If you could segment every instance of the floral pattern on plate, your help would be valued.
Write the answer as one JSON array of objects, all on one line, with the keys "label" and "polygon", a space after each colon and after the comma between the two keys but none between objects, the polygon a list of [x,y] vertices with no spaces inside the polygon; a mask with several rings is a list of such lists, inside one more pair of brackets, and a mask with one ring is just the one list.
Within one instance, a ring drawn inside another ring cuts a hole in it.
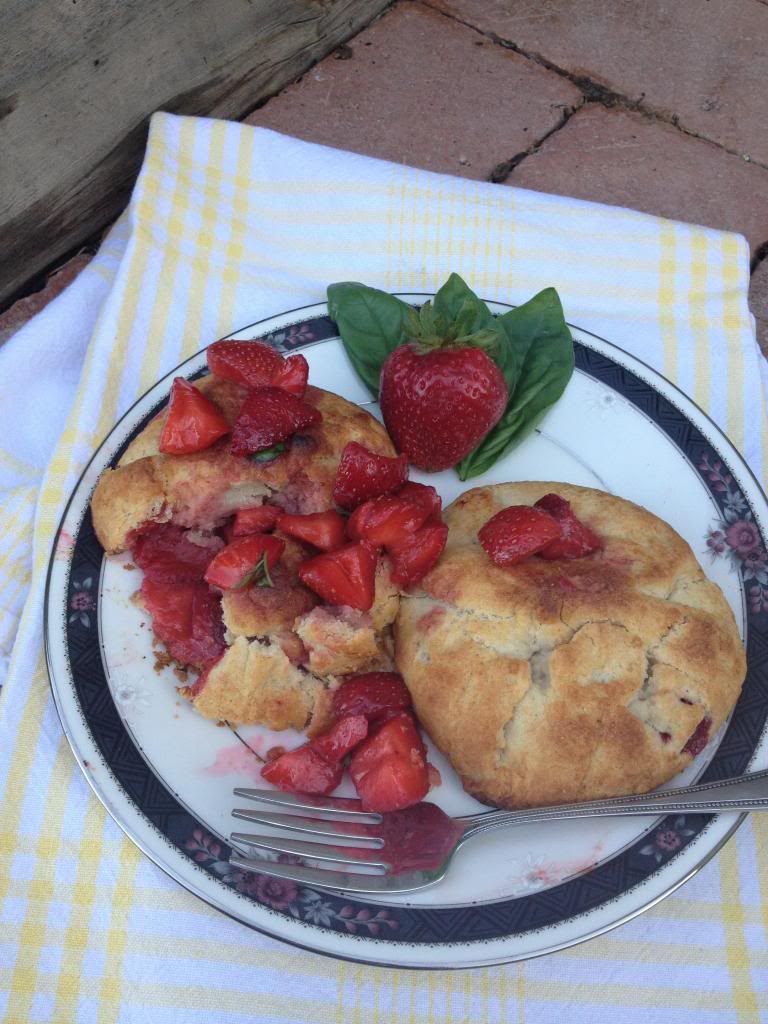
[{"label": "floral pattern on plate", "polygon": [[[373,937],[388,929],[397,929],[399,922],[391,910],[349,905],[326,894],[301,886],[290,880],[233,868],[225,858],[229,854],[215,838],[196,828],[184,845],[196,861],[220,877],[222,881],[265,906],[322,927],[335,929],[355,934],[362,930]],[[282,854],[274,858],[278,863],[298,863],[299,859]]]},{"label": "floral pattern on plate", "polygon": [[720,461],[705,453],[697,467],[710,483],[713,491],[720,497],[722,517],[715,522],[708,532],[706,539],[707,551],[712,559],[727,557],[733,570],[740,573],[745,585],[750,612],[755,615],[768,612],[768,554],[746,499]]}]

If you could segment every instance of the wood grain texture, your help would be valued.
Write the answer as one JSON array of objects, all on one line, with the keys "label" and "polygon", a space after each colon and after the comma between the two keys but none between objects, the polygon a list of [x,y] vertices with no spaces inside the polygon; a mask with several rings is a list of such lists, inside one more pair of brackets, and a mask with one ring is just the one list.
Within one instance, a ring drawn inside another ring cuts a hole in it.
[{"label": "wood grain texture", "polygon": [[0,302],[9,297],[35,274],[108,223],[124,207],[141,161],[149,116],[155,110],[230,118],[241,117],[359,30],[386,7],[391,0],[161,0],[3,0],[3,51],[0,61]]}]

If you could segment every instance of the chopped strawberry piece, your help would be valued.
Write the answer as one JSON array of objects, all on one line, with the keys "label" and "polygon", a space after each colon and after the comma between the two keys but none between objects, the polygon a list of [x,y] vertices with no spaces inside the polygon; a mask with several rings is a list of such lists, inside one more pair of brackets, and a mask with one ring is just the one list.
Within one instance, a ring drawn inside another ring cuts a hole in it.
[{"label": "chopped strawberry piece", "polygon": [[339,719],[330,729],[310,741],[311,748],[326,760],[332,763],[340,762],[350,751],[366,738],[368,731],[368,720],[362,715],[349,715]]},{"label": "chopped strawberry piece", "polygon": [[272,347],[261,341],[231,341],[223,340],[209,346],[207,356],[210,370],[217,376],[249,388],[274,387],[279,388],[302,398],[306,390],[309,368],[306,358],[298,353],[285,358]]},{"label": "chopped strawberry piece", "polygon": [[411,696],[402,678],[398,673],[380,672],[372,672],[349,677],[333,694],[332,712],[335,717],[342,718],[346,716],[364,716],[370,721],[380,720],[385,714],[393,710],[400,712],[411,707],[412,703]]},{"label": "chopped strawberry piece", "polygon": [[350,772],[364,810],[387,812],[403,809],[422,800],[429,790],[429,778],[424,745],[410,715],[400,714],[386,722],[374,735],[365,740],[352,755]]},{"label": "chopped strawberry piece", "polygon": [[157,638],[165,644],[171,656],[180,663],[203,667],[219,658],[226,650],[219,598],[202,582],[174,583],[164,583],[145,578],[142,584],[141,593],[145,605],[152,618],[153,630]]},{"label": "chopped strawberry piece", "polygon": [[421,527],[432,513],[431,504],[429,505],[420,498],[404,496],[399,492],[394,495],[384,495],[370,500],[362,504],[352,513],[347,526],[349,536],[355,539],[364,539],[378,547],[390,547],[404,541]]},{"label": "chopped strawberry piece", "polygon": [[208,566],[204,577],[206,582],[223,590],[240,589],[258,581],[263,585],[273,586],[269,574],[278,562],[285,548],[285,541],[270,534],[253,534],[236,539],[215,556]]},{"label": "chopped strawberry piece", "polygon": [[434,486],[422,484],[408,480],[397,492],[397,496],[415,502],[429,509],[429,515],[426,521],[431,524],[442,522],[441,514],[442,506],[442,500]]},{"label": "chopped strawberry piece", "polygon": [[392,562],[391,579],[399,586],[408,587],[416,584],[435,566],[445,547],[448,535],[448,525],[440,524],[426,525],[396,545],[392,545],[388,548]]},{"label": "chopped strawberry piece", "polygon": [[375,454],[356,442],[349,442],[343,450],[337,471],[334,485],[333,498],[337,505],[345,509],[352,509],[366,500],[397,490],[407,480],[408,462],[405,455],[392,458]]},{"label": "chopped strawberry piece", "polygon": [[224,435],[230,432],[229,424],[219,408],[196,388],[182,377],[177,377],[173,381],[166,420],[161,433],[159,449],[163,454],[180,455],[192,453],[208,448]]},{"label": "chopped strawberry piece", "polygon": [[707,716],[702,719],[684,747],[682,752],[687,752],[693,757],[699,754],[707,745],[709,738],[712,722],[711,717]]},{"label": "chopped strawberry piece", "polygon": [[261,768],[262,777],[281,790],[291,792],[320,794],[328,795],[340,784],[344,769],[340,763],[331,763],[314,750],[310,744],[305,744],[270,761]]},{"label": "chopped strawberry piece", "polygon": [[281,532],[310,544],[324,551],[332,551],[344,545],[347,539],[346,534],[346,523],[343,517],[333,509],[322,512],[301,515],[297,514],[282,514],[278,521],[278,527]]},{"label": "chopped strawberry piece", "polygon": [[483,525],[478,534],[481,544],[493,562],[502,567],[513,565],[539,552],[562,535],[560,525],[547,511],[525,505],[508,507],[497,513]]},{"label": "chopped strawberry piece", "polygon": [[282,356],[268,344],[257,340],[249,341],[235,341],[223,340],[211,344],[207,351],[208,366],[214,375],[249,388],[263,387],[272,385],[275,375],[281,371],[284,361]]},{"label": "chopped strawberry piece", "polygon": [[220,659],[218,657],[216,660],[210,661],[200,673],[197,679],[186,689],[186,696],[193,701],[203,690],[207,684],[211,670],[217,664]]},{"label": "chopped strawberry piece", "polygon": [[221,539],[214,537],[206,538],[206,544],[198,544],[189,539],[189,532],[171,523],[146,523],[139,530],[135,531],[130,539],[133,560],[144,572],[145,577],[157,582],[190,582],[201,580],[212,557],[222,546]]},{"label": "chopped strawberry piece", "polygon": [[568,559],[584,557],[603,547],[603,543],[598,536],[576,517],[569,502],[553,492],[539,499],[534,506],[550,514],[560,524],[561,536],[549,544],[539,552],[540,557],[548,560],[561,558]]},{"label": "chopped strawberry piece", "polygon": [[345,605],[364,612],[370,609],[374,600],[377,557],[376,550],[364,542],[351,544],[334,552],[321,554],[304,562],[299,566],[298,574],[302,582],[313,590],[328,603],[335,605]]},{"label": "chopped strawberry piece", "polygon": [[265,504],[252,508],[238,510],[235,516],[232,531],[232,538],[244,536],[255,533],[264,533],[272,531],[275,527],[282,513],[281,509],[271,505]]},{"label": "chopped strawberry piece", "polygon": [[250,392],[244,402],[234,426],[231,450],[233,454],[247,456],[267,449],[286,440],[298,431],[318,423],[322,418],[319,410],[284,390],[273,387],[262,387]]},{"label": "chopped strawberry piece", "polygon": [[309,368],[306,358],[300,354],[295,354],[287,357],[271,381],[272,386],[281,388],[286,391],[299,397],[303,397],[307,387]]}]

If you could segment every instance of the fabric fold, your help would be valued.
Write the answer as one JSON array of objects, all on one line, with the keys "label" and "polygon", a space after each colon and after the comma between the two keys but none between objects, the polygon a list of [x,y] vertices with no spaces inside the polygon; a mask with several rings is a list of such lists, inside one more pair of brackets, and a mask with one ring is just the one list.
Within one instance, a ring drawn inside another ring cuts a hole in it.
[{"label": "fabric fold", "polygon": [[[0,865],[0,938],[5,948],[5,1010],[15,1020],[191,1020],[191,998],[183,991],[191,976],[231,1000],[223,1020],[237,1020],[254,994],[283,1017],[342,1020],[372,1007],[367,980],[352,966],[291,950],[218,915],[178,887],[138,853],[91,795],[58,728],[46,681],[42,629],[45,575],[51,542],[68,495],[93,451],[136,398],[185,358],[232,330],[282,311],[324,300],[327,283],[351,278],[395,292],[432,292],[455,270],[483,297],[516,305],[551,284],[559,290],[568,321],[615,343],[666,375],[711,415],[763,481],[768,467],[766,372],[747,305],[750,253],[743,237],[598,204],[446,176],[330,149],[245,125],[159,113],[152,120],[146,156],[128,208],[83,274],[0,350],[0,494],[5,515],[0,530],[0,670],[6,678],[0,700],[0,784],[7,814]],[[580,999],[598,1021],[632,1006],[635,981],[625,964],[637,966],[645,998],[666,1006],[666,986],[675,987],[678,1019],[701,1022],[703,971],[691,965],[683,936],[669,953],[663,921],[686,936],[692,916],[702,923],[719,999],[734,986],[757,1008],[756,983],[733,963],[754,948],[764,958],[760,911],[761,875],[768,878],[768,830],[757,818],[669,904],[574,953],[523,966],[498,967],[472,976],[465,1000],[458,977],[376,971],[376,1000],[389,1020],[406,991],[419,1020],[539,1019],[543,986],[552,986],[554,1006]],[[680,965],[676,977],[653,980],[654,965],[671,958]],[[593,960],[611,983],[595,1004]],[[474,981],[482,974],[495,998],[480,995]],[[49,1016],[31,1015],[40,998]]]}]

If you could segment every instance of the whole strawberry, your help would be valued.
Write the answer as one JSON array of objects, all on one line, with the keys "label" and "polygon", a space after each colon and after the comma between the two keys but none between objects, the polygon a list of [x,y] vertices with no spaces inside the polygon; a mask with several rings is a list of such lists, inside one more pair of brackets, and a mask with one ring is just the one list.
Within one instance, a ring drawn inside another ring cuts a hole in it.
[{"label": "whole strawberry", "polygon": [[380,381],[380,404],[386,427],[398,451],[405,453],[412,464],[424,470],[435,471],[452,467],[477,446],[501,417],[508,399],[508,390],[501,371],[486,353],[477,347],[461,346],[434,347],[423,350],[418,342],[410,342],[394,349],[383,364]]}]

